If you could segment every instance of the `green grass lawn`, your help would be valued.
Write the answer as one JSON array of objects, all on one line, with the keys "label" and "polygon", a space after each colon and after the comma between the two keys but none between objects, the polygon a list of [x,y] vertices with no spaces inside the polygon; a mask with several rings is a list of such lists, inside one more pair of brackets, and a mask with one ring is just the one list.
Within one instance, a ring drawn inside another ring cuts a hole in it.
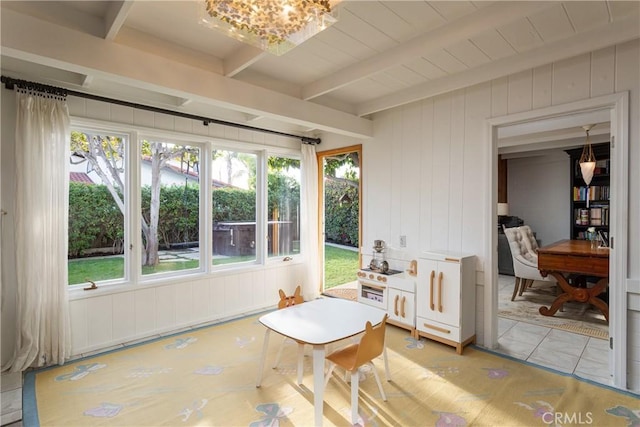
[{"label": "green grass lawn", "polygon": [[336,286],[357,280],[356,273],[359,267],[359,259],[358,252],[326,245],[325,246],[325,289],[329,289]]},{"label": "green grass lawn", "polygon": [[[85,283],[89,280],[96,282],[107,280],[118,279],[124,277],[124,259],[122,256],[87,258],[68,260],[69,285]],[[358,269],[358,253],[352,251],[325,245],[325,288],[328,289],[345,283],[354,281],[356,278],[355,274]],[[143,266],[142,271],[143,275],[162,272],[184,270],[197,268],[200,263],[196,260],[188,260],[186,261],[162,261],[155,267]],[[242,257],[214,258],[213,265],[220,265],[235,262],[249,261],[255,259],[254,255]]]}]

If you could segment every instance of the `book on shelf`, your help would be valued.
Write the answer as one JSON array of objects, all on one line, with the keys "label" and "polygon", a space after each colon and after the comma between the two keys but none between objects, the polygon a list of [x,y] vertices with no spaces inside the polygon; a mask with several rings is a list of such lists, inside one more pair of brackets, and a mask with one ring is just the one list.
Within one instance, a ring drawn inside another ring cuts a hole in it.
[{"label": "book on shelf", "polygon": [[577,226],[609,226],[609,213],[610,211],[609,206],[603,205],[599,205],[588,208],[574,208],[574,224]]},{"label": "book on shelf", "polygon": [[603,225],[602,220],[602,208],[600,207],[592,207],[590,208],[589,217],[589,221],[590,225],[595,226],[599,226]]},{"label": "book on shelf", "polygon": [[589,209],[582,209],[578,208],[574,210],[574,217],[575,221],[574,221],[576,225],[589,225]]},{"label": "book on shelf", "polygon": [[573,187],[573,201],[586,201],[587,199],[591,201],[602,201],[609,200],[610,196],[610,186],[583,186],[579,187]]}]

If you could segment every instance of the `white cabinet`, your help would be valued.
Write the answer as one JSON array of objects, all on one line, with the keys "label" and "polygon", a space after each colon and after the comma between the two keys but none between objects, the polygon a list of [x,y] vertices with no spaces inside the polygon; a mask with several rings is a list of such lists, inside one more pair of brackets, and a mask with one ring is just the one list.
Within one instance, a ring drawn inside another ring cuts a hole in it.
[{"label": "white cabinet", "polygon": [[464,346],[475,341],[475,299],[476,295],[475,282],[475,256],[446,253],[423,253],[418,260],[418,276],[416,290],[416,337],[423,336],[455,347],[458,354],[461,354]]},{"label": "white cabinet", "polygon": [[388,312],[388,323],[404,328],[409,330],[413,337],[415,333],[415,296],[416,278],[400,271],[394,270],[392,274],[388,274],[378,273],[363,269],[358,271],[357,275],[358,279],[358,293],[357,300],[362,303],[383,309]]},{"label": "white cabinet", "polygon": [[388,283],[388,303],[387,310],[389,315],[388,322],[395,325],[409,330],[413,336],[414,332],[415,324],[415,280],[411,278],[390,277]]}]

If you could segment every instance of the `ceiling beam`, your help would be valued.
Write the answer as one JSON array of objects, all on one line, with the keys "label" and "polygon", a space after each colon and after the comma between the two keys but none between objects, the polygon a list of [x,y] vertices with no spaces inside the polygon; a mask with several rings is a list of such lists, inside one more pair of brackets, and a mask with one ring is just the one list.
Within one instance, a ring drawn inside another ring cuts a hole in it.
[{"label": "ceiling beam", "polygon": [[115,82],[180,98],[191,99],[203,103],[306,127],[312,127],[325,131],[357,138],[369,138],[374,134],[372,121],[271,90],[226,77],[212,72],[135,49],[128,46],[76,31],[11,10],[3,10],[1,23],[3,31],[1,42],[3,55],[19,59]]},{"label": "ceiling beam", "polygon": [[390,95],[383,96],[373,100],[361,103],[357,107],[357,115],[363,116],[460,89],[561,60],[640,38],[640,28],[637,14],[599,28],[585,34],[581,33],[552,44],[547,45],[454,74],[401,90]]},{"label": "ceiling beam", "polygon": [[85,75],[82,79],[82,87],[83,87],[87,88],[88,87],[92,84],[94,79],[93,75]]},{"label": "ceiling beam", "polygon": [[230,56],[224,60],[223,65],[224,75],[227,77],[232,77],[259,60],[268,54],[260,49],[249,45],[243,44],[243,46]]},{"label": "ceiling beam", "polygon": [[302,97],[306,100],[312,99],[343,87],[349,84],[368,77],[443,48],[452,44],[469,39],[473,36],[553,6],[553,2],[497,2],[464,17],[414,38],[400,45],[344,68],[334,73],[306,85],[302,90]]},{"label": "ceiling beam", "polygon": [[105,34],[104,38],[107,40],[114,40],[123,25],[130,10],[133,4],[134,0],[125,0],[121,1],[110,1],[108,7],[104,20],[105,20]]}]

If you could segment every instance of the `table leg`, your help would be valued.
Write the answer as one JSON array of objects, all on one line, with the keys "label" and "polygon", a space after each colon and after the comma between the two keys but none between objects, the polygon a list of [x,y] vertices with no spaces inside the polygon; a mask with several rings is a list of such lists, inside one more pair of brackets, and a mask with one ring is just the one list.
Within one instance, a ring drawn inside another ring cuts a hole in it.
[{"label": "table leg", "polygon": [[297,383],[298,385],[302,385],[303,379],[303,373],[304,365],[303,367],[304,349],[304,344],[298,343],[297,365]]},{"label": "table leg", "polygon": [[325,349],[324,345],[313,345],[313,365],[314,387],[313,391],[314,395],[314,409],[315,417],[314,426],[322,426],[323,418],[323,405],[324,383],[324,373],[325,353]]},{"label": "table leg", "polygon": [[261,385],[261,383],[264,367],[268,346],[269,335],[270,329],[266,328],[264,339],[263,348],[262,354],[259,366],[259,369],[256,382],[256,386],[258,389]]},{"label": "table leg", "polygon": [[589,289],[589,298],[588,302],[593,305],[601,311],[605,317],[607,323],[609,322],[608,317],[609,312],[608,309],[608,304],[601,299],[596,297],[601,293],[608,287],[608,278],[601,278],[596,284],[593,288]]},{"label": "table leg", "polygon": [[567,301],[575,301],[592,304],[602,312],[608,323],[608,306],[604,301],[596,297],[605,290],[608,284],[608,278],[601,278],[593,288],[583,288],[571,286],[563,275],[557,272],[550,273],[556,279],[559,286],[565,292],[556,297],[550,308],[544,306],[539,308],[540,314],[547,316],[553,316]]}]

